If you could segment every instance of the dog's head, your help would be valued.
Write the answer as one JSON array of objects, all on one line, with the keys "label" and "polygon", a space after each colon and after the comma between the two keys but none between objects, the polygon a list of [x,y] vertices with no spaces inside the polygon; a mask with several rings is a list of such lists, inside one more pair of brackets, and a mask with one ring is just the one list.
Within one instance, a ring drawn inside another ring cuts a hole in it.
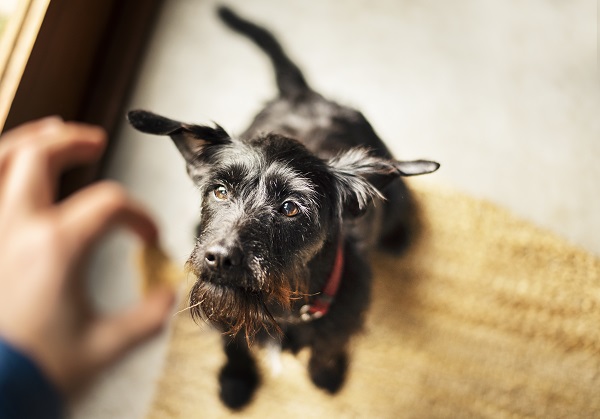
[{"label": "dog's head", "polygon": [[199,235],[187,266],[199,277],[189,296],[194,316],[203,318],[232,335],[243,329],[248,338],[262,328],[277,330],[277,325],[268,308],[276,304],[285,309],[289,307],[293,298],[308,289],[308,262],[328,243],[337,243],[342,217],[356,217],[363,214],[372,200],[381,197],[380,189],[399,176],[427,173],[437,169],[437,163],[425,161],[401,162],[371,156],[365,149],[353,149],[328,161],[320,160],[297,141],[271,133],[245,142],[232,138],[222,128],[186,124],[144,111],[133,111],[128,114],[129,122],[137,129],[146,133],[170,136],[186,161],[188,173],[201,193]]}]

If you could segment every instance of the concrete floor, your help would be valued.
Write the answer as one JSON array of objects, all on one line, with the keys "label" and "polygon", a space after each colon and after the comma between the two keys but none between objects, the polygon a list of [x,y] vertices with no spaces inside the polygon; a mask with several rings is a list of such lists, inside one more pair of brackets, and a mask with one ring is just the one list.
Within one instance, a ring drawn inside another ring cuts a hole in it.
[{"label": "concrete floor", "polygon": [[[592,0],[529,0],[456,0],[449,2],[426,0],[360,0],[307,2],[303,0],[231,0],[226,2],[244,15],[270,27],[304,71],[312,87],[328,96],[361,109],[398,158],[430,158],[441,162],[442,168],[436,174],[413,180],[453,188],[496,203],[600,256],[600,138],[600,96],[597,53],[597,3]],[[148,48],[129,108],[143,108],[190,122],[217,122],[231,132],[241,132],[264,102],[275,95],[272,70],[265,57],[250,43],[225,28],[214,16],[215,0],[168,0],[163,10]],[[134,195],[150,207],[161,224],[165,246],[183,263],[191,249],[197,202],[194,187],[186,176],[182,160],[169,139],[142,135],[123,123],[118,146],[109,165],[108,176],[124,183]],[[142,418],[160,369],[166,341],[164,336],[107,374],[88,397],[75,407],[75,418]],[[100,249],[94,263],[91,287],[101,306],[108,310],[120,307],[135,298],[135,286],[126,279],[134,270],[123,255],[131,252],[132,242],[119,234]]]}]

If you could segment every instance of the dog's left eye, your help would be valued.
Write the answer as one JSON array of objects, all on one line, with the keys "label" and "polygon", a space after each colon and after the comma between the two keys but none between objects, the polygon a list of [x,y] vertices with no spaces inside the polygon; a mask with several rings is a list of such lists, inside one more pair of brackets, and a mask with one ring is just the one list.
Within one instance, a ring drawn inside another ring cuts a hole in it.
[{"label": "dog's left eye", "polygon": [[284,202],[280,210],[282,214],[283,214],[288,217],[293,217],[299,214],[300,210],[297,204],[291,201],[287,201],[285,202]]},{"label": "dog's left eye", "polygon": [[224,186],[220,185],[213,190],[213,194],[215,198],[222,201],[223,200],[227,200],[228,198],[228,193],[227,189]]}]

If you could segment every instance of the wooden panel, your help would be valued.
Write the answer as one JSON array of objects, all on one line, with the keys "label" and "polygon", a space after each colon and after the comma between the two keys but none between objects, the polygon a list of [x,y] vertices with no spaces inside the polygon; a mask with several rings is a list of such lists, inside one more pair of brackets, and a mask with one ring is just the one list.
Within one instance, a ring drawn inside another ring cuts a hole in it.
[{"label": "wooden panel", "polygon": [[90,82],[78,117],[82,120],[101,125],[111,133],[123,118],[122,109],[124,98],[128,95],[132,80],[136,73],[141,54],[162,2],[161,0],[129,0],[127,1],[118,1],[113,11],[108,29],[105,34],[105,38],[102,44],[101,53],[97,56]]},{"label": "wooden panel", "polygon": [[6,129],[32,119],[54,114],[59,115],[66,119],[75,119],[78,115],[83,95],[86,89],[92,65],[96,56],[112,8],[113,0],[100,1],[54,0],[51,1],[20,83],[5,124]]},{"label": "wooden panel", "polygon": [[[4,125],[3,131],[27,121],[49,115],[58,115],[67,120],[77,120],[102,125],[112,135],[118,122],[122,117],[122,105],[128,92],[128,88],[135,73],[137,62],[162,1],[158,0],[51,0],[21,78]],[[92,180],[97,176],[99,169],[97,165],[76,170],[65,178],[64,191],[68,192]],[[41,0],[30,0],[34,3]]]}]

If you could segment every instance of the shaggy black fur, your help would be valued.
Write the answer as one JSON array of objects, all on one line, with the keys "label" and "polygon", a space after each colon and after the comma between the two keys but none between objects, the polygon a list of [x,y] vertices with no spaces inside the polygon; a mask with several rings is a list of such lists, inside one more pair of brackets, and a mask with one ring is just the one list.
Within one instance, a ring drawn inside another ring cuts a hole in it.
[{"label": "shaggy black fur", "polygon": [[[231,408],[238,409],[249,402],[260,381],[250,345],[253,341],[277,340],[287,349],[296,352],[307,345],[311,350],[309,373],[315,385],[332,393],[340,389],[344,381],[348,364],[347,346],[351,337],[361,329],[369,301],[371,276],[367,258],[367,251],[378,243],[397,249],[406,243],[407,223],[411,208],[410,195],[400,177],[434,172],[439,166],[435,161],[396,161],[361,113],[328,100],[312,90],[296,65],[290,60],[274,37],[264,29],[239,17],[227,8],[220,8],[220,17],[228,26],[252,39],[272,59],[280,95],[265,106],[245,133],[238,138],[232,137],[221,128],[187,124],[144,111],[131,111],[127,116],[134,127],[146,133],[171,136],[186,161],[188,173],[200,190],[201,199],[198,238],[187,265],[198,277],[190,296],[193,317],[204,319],[224,332],[224,345],[227,361],[220,374],[221,398]],[[302,321],[299,310],[322,292],[331,274],[338,247],[343,246],[344,262],[340,287],[328,313],[321,318]],[[373,206],[373,201],[386,197],[385,205]]]}]

